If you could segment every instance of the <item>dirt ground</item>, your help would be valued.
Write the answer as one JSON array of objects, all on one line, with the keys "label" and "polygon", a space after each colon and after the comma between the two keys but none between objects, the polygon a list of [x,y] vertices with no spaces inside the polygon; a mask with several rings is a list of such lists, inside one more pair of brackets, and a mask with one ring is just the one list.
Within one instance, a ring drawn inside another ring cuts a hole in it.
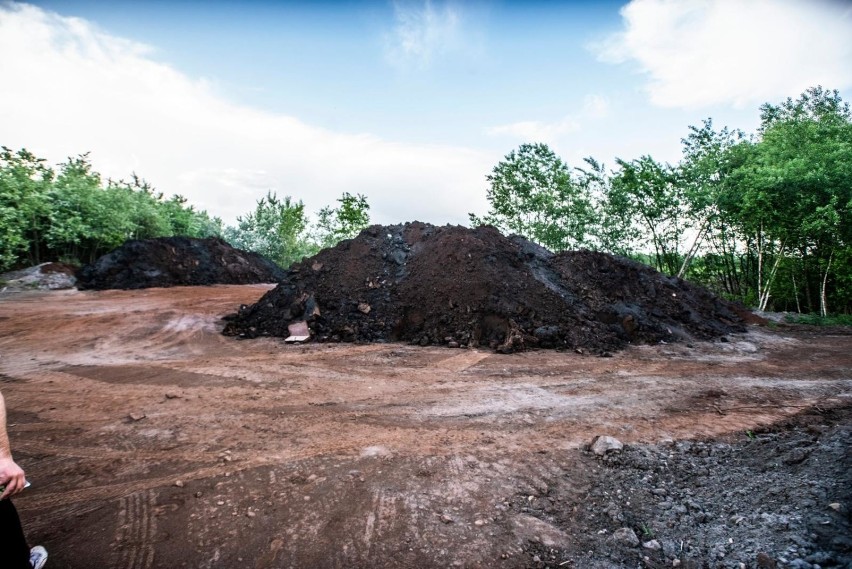
[{"label": "dirt ground", "polygon": [[[689,566],[690,547],[674,553],[667,550],[665,519],[632,519],[629,500],[614,514],[608,505],[625,491],[698,496],[701,489],[672,488],[661,473],[693,468],[705,478],[719,471],[722,486],[761,489],[725,479],[729,455],[759,457],[753,444],[785,445],[807,436],[813,455],[779,461],[780,486],[817,458],[837,462],[814,466],[823,495],[802,507],[825,511],[823,534],[803,526],[800,551],[820,549],[799,567],[843,566],[850,508],[842,465],[849,462],[849,414],[842,411],[852,403],[852,336],[846,332],[754,327],[720,341],[631,347],[608,358],[547,350],[504,355],[482,350],[387,344],[332,344],[291,346],[271,337],[242,341],[221,335],[221,316],[258,299],[271,286],[249,285],[115,291],[24,292],[0,296],[0,385],[9,409],[9,431],[16,460],[24,467],[33,486],[15,499],[30,539],[50,550],[49,567],[139,569],[166,567],[586,567]],[[752,549],[722,551],[698,535],[692,546],[697,567],[783,567],[792,558],[779,540],[754,536]],[[624,453],[602,460],[581,449],[597,435],[612,435],[628,445]],[[659,538],[663,548],[613,545],[608,536],[622,526]],[[729,512],[716,513],[709,503],[688,513],[706,528],[727,528]],[[643,479],[627,477],[625,467],[649,473]],[[699,462],[717,457],[713,473]],[[736,558],[764,550],[766,557]],[[793,417],[795,428],[777,426]]]}]

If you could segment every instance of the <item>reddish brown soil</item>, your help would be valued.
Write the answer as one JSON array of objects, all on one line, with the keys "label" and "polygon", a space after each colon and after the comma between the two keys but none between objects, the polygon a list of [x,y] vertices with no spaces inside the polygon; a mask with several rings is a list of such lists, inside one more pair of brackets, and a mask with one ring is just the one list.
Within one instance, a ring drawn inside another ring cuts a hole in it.
[{"label": "reddish brown soil", "polygon": [[628,443],[728,435],[756,429],[805,410],[847,404],[852,396],[852,336],[755,328],[721,342],[633,346],[607,359],[545,349],[504,356],[487,350],[423,347],[399,344],[286,346],[274,337],[242,342],[222,335],[219,317],[241,303],[254,303],[270,286],[252,285],[90,292],[68,291],[21,293],[0,297],[0,385],[9,409],[9,431],[16,457],[33,485],[15,499],[32,542],[45,544],[51,554],[50,567],[145,569],[160,567],[540,567],[525,549],[541,532],[537,522],[509,507],[559,482],[558,506],[565,516],[587,500],[595,461],[576,449],[598,434],[610,434]]}]

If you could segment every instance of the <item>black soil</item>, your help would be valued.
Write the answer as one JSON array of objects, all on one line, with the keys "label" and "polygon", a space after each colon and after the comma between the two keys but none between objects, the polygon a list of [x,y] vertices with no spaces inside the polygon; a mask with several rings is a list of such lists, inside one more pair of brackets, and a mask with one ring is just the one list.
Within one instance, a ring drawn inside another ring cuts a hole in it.
[{"label": "black soil", "polygon": [[169,237],[141,240],[131,240],[89,265],[84,266],[77,275],[77,285],[79,289],[139,289],[157,287],[188,286],[223,284],[250,284],[279,282],[285,275],[285,271],[272,262],[255,253],[235,249],[222,239],[216,238],[199,239],[184,237]]},{"label": "black soil", "polygon": [[391,226],[371,226],[358,236],[292,266],[278,286],[255,303],[226,318],[225,334],[248,338],[267,336],[288,337],[290,324],[305,320],[315,341],[403,341],[459,347],[487,346],[505,352],[538,347],[605,353],[635,343],[717,338],[745,328],[738,308],[703,289],[625,258],[587,251],[552,253],[520,237],[505,237],[492,227],[466,228],[458,226],[437,227],[417,222]]}]

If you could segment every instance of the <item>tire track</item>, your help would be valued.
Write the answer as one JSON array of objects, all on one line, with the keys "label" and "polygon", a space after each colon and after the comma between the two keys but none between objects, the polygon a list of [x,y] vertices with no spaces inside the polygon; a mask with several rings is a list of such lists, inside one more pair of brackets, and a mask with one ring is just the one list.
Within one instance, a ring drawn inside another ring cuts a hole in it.
[{"label": "tire track", "polygon": [[118,520],[115,540],[119,547],[112,566],[118,569],[150,569],[153,565],[155,554],[153,543],[156,532],[156,518],[153,513],[157,495],[151,489],[121,497],[119,501]]},{"label": "tire track", "polygon": [[315,457],[338,453],[352,453],[355,449],[350,445],[340,445],[338,446],[277,455],[270,455],[202,468],[181,473],[174,473],[162,476],[113,484],[109,484],[60,492],[33,493],[34,503],[29,507],[33,511],[53,510],[73,503],[110,500],[153,489],[173,485],[176,480],[186,481],[203,479],[222,475],[226,472],[234,473],[270,465],[279,465],[288,461],[300,461]]}]

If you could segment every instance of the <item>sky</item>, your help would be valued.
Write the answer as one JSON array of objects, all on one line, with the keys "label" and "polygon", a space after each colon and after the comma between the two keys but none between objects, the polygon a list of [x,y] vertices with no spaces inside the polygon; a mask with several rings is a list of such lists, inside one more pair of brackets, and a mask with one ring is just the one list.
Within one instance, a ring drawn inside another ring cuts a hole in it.
[{"label": "sky", "polygon": [[195,0],[103,1],[89,0],[0,2],[0,146],[28,149],[53,165],[85,152],[102,176],[126,180],[135,172],[167,195],[182,194],[194,205],[231,224],[269,191],[303,201],[310,212],[332,204],[345,192],[366,195],[374,223],[417,221],[466,225],[469,213],[486,213],[487,174],[509,152],[526,142],[546,142],[573,168],[589,155],[608,165],[646,155],[675,164],[689,126],[711,117],[716,125],[755,131],[761,103],[778,103],[816,85],[839,90],[845,100],[852,101],[852,2],[805,0],[488,1],[312,2]]}]

